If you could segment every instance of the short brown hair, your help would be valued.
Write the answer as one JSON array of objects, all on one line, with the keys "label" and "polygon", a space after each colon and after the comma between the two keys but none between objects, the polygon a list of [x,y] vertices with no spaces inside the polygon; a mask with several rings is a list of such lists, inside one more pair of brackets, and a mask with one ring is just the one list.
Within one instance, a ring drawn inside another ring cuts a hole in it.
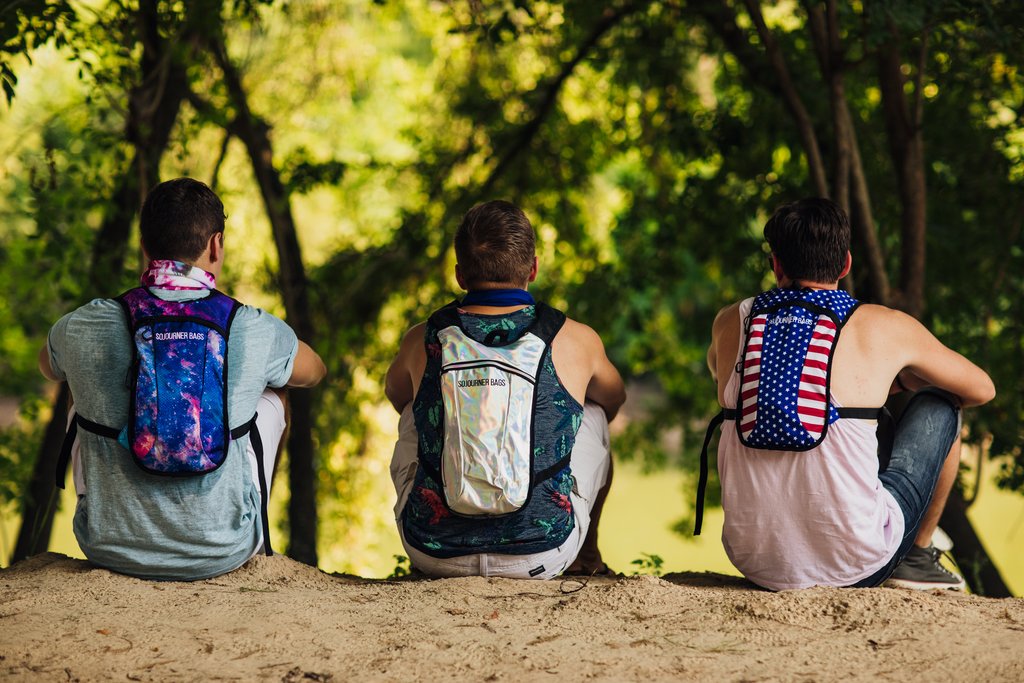
[{"label": "short brown hair", "polygon": [[811,197],[784,205],[777,209],[765,225],[764,236],[787,277],[791,279],[823,283],[833,283],[839,280],[846,263],[846,255],[850,248],[851,231],[848,219],[844,211],[833,202],[825,198]]},{"label": "short brown hair", "polygon": [[140,222],[141,241],[149,257],[155,260],[172,260],[193,262],[201,256],[213,235],[224,231],[225,217],[223,203],[206,184],[191,178],[181,177],[160,183],[149,192],[142,207]]},{"label": "short brown hair", "polygon": [[486,283],[497,283],[523,285],[529,281],[535,255],[535,239],[532,225],[522,210],[508,201],[494,200],[474,206],[467,212],[457,230],[454,241],[457,260],[466,288],[478,287]]}]

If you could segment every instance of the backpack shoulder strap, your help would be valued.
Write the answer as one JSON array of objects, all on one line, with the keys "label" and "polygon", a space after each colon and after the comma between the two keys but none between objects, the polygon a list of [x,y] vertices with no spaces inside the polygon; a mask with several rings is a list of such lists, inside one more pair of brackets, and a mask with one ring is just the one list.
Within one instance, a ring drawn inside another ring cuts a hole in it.
[{"label": "backpack shoulder strap", "polygon": [[699,475],[695,508],[695,519],[694,536],[700,536],[702,527],[705,493],[708,477],[708,449],[715,430],[727,419],[736,419],[738,411],[734,409],[724,408],[711,419],[706,432],[700,456]]},{"label": "backpack shoulder strap", "polygon": [[461,329],[461,321],[457,310],[460,303],[459,299],[455,299],[433,313],[429,316],[428,321],[435,329],[439,330],[453,326],[459,326]]},{"label": "backpack shoulder strap", "polygon": [[257,424],[258,413],[255,413],[250,420],[231,430],[230,435],[232,440],[236,440],[248,434],[253,447],[254,454],[256,459],[261,501],[261,520],[263,532],[263,547],[266,556],[274,556],[271,544],[268,505],[269,494],[268,481],[264,459],[264,448]]},{"label": "backpack shoulder strap", "polygon": [[564,325],[567,316],[562,312],[544,303],[538,302],[535,306],[535,319],[528,331],[540,338],[546,345],[550,345],[554,338]]},{"label": "backpack shoulder strap", "polygon": [[56,487],[64,490],[67,469],[79,425],[85,430],[104,437],[117,440],[120,434],[120,430],[89,420],[76,413],[70,424],[63,440],[56,467]]}]

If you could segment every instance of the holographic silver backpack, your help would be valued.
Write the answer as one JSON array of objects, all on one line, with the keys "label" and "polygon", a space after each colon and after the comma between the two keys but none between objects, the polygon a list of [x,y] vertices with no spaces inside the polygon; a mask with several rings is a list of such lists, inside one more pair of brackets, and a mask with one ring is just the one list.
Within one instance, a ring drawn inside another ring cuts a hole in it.
[{"label": "holographic silver backpack", "polygon": [[440,479],[447,505],[453,513],[470,516],[495,516],[519,511],[528,501],[534,484],[543,479],[533,472],[534,424],[537,386],[545,353],[564,321],[564,314],[538,303],[535,323],[517,338],[509,339],[510,331],[500,324],[481,341],[474,340],[464,330],[454,309],[443,309],[435,319],[441,351],[440,385],[443,402],[444,439],[441,455]]}]

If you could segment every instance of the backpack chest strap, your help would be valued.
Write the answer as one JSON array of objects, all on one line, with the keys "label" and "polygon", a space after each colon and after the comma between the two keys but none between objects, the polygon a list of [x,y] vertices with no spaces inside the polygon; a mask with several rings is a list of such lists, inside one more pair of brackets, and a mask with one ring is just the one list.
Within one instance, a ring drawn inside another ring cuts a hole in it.
[{"label": "backpack chest strap", "polygon": [[[739,416],[739,410],[735,408],[722,408],[719,413],[714,416],[708,426],[701,450],[699,464],[699,473],[696,502],[694,536],[700,535],[702,526],[705,495],[708,476],[708,449],[715,430],[726,420],[736,420]],[[840,418],[882,420],[890,419],[888,412],[884,407],[878,408],[848,408],[844,407],[836,409]]]}]

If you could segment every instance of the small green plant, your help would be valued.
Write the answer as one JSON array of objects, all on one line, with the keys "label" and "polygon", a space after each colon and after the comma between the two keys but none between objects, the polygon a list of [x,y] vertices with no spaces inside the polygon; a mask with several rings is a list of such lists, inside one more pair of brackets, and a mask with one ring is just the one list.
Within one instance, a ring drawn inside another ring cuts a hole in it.
[{"label": "small green plant", "polygon": [[660,577],[662,573],[663,560],[659,555],[655,554],[641,553],[641,557],[634,560],[630,563],[636,567],[636,571],[632,575],[647,574]]},{"label": "small green plant", "polygon": [[392,572],[388,578],[393,579],[408,576],[411,570],[411,566],[409,558],[403,555],[397,555],[393,555],[396,562],[396,564]]}]

